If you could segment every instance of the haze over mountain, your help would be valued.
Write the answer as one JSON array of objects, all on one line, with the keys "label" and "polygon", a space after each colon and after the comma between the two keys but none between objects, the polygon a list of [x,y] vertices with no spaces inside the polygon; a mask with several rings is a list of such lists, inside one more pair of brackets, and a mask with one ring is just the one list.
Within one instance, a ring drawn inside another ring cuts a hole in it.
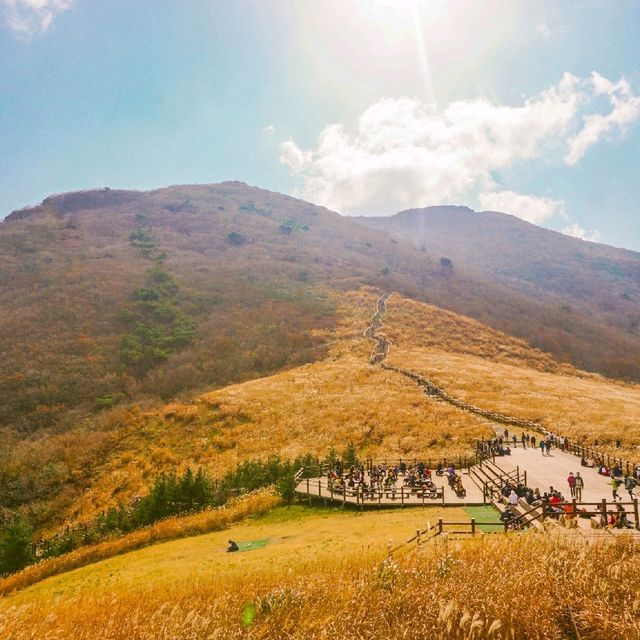
[{"label": "haze over mountain", "polygon": [[[407,242],[429,253],[446,257],[456,267],[475,277],[486,278],[517,293],[550,305],[560,312],[548,324],[569,327],[576,318],[584,317],[596,324],[603,324],[616,329],[620,338],[636,340],[640,337],[640,253],[582,240],[536,226],[512,215],[496,212],[476,212],[465,206],[439,206],[408,210],[389,217],[363,217],[358,220],[369,226],[389,232],[393,238]],[[582,366],[615,375],[638,375],[634,365],[617,356],[606,363],[598,364],[596,351],[571,354],[571,347],[566,344],[564,355],[578,360]],[[535,344],[557,354],[563,354],[563,346],[547,336],[534,332],[523,334]]]},{"label": "haze over mountain", "polygon": [[84,407],[80,413],[146,395],[167,399],[186,390],[255,377],[320,355],[321,342],[313,330],[332,327],[334,312],[326,290],[364,284],[395,290],[478,319],[584,368],[615,376],[640,377],[640,256],[635,253],[573,239],[498,213],[477,214],[466,208],[441,207],[403,212],[390,218],[352,219],[294,198],[232,182],[215,185],[179,186],[147,192],[100,190],[52,196],[37,207],[14,212],[0,226],[0,271],[3,332],[0,338],[0,392],[10,400],[3,405],[0,422],[28,431],[56,423],[75,407]]}]

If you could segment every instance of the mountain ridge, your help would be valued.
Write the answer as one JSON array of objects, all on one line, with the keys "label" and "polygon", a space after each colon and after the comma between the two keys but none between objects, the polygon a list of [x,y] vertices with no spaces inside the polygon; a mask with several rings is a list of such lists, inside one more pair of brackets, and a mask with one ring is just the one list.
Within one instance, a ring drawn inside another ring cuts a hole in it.
[{"label": "mountain ridge", "polygon": [[[265,326],[293,344],[292,352],[321,348],[312,331],[331,322],[324,289],[365,284],[394,290],[473,318],[591,371],[631,378],[640,376],[640,286],[634,281],[628,292],[615,283],[629,263],[601,260],[585,281],[575,257],[543,286],[521,271],[529,269],[540,280],[548,276],[549,266],[543,262],[521,266],[503,237],[484,249],[478,238],[487,237],[487,216],[521,232],[533,230],[535,240],[559,235],[500,214],[479,214],[466,207],[445,207],[407,211],[385,219],[354,219],[304,201],[232,180],[218,184],[169,186],[149,191],[99,189],[52,195],[37,206],[13,212],[0,225],[0,292],[4,341],[0,340],[0,389],[18,403],[14,409],[4,407],[0,422],[7,424],[7,411],[29,416],[35,424],[50,424],[72,404],[86,402],[91,381],[96,392],[91,402],[103,403],[152,391],[168,398],[183,390],[216,383],[225,384],[276,370],[287,362],[275,362],[266,346]],[[157,325],[160,312],[172,314],[154,345],[141,344],[141,333],[129,337],[128,358],[140,358],[140,348],[157,353],[141,370],[149,379],[131,379],[119,347],[134,319]],[[237,351],[233,358],[246,360],[239,368],[225,356],[203,356],[194,373],[189,371],[191,354],[198,352],[212,330],[218,341],[227,330],[224,352]],[[439,234],[424,246],[421,234],[405,223],[419,224],[425,213],[439,224]],[[264,320],[247,323],[242,314],[262,304]],[[54,390],[59,384],[47,371],[71,383],[76,369],[79,373],[63,395]],[[284,330],[286,318],[299,320],[296,336]],[[231,337],[250,331],[239,350],[232,345]],[[161,295],[154,312],[143,295]],[[553,288],[553,279],[570,282],[571,288]],[[210,317],[215,308],[218,327],[233,323],[217,332]],[[250,343],[255,365],[243,358]],[[604,253],[625,251],[595,248],[597,258]],[[563,243],[585,244],[563,236]],[[279,318],[276,325],[268,323],[274,312]],[[38,374],[28,363],[40,361]],[[519,245],[533,240],[525,233]],[[602,291],[593,297],[594,281]],[[632,268],[640,267],[633,253]],[[501,252],[503,263],[494,259]]]}]

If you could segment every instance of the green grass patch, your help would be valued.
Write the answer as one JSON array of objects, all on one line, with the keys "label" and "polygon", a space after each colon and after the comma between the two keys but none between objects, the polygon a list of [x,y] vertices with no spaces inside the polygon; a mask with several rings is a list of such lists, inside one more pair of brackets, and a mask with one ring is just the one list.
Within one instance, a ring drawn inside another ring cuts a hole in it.
[{"label": "green grass patch", "polygon": [[500,519],[500,514],[493,506],[488,505],[484,506],[474,506],[464,507],[464,511],[477,522],[488,523],[495,523],[495,525],[491,524],[485,525],[486,524],[478,525],[478,527],[481,531],[488,532],[494,532],[503,530],[503,525]]},{"label": "green grass patch", "polygon": [[242,542],[237,543],[239,548],[239,551],[242,552],[250,551],[258,549],[263,548],[268,544],[270,538],[265,538],[252,541]]}]

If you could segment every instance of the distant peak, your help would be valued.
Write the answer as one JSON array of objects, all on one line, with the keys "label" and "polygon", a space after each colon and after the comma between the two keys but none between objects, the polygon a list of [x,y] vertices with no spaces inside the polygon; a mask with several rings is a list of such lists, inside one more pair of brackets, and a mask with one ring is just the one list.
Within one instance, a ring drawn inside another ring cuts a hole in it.
[{"label": "distant peak", "polygon": [[456,213],[461,214],[472,214],[476,213],[474,210],[467,206],[463,205],[433,205],[420,208],[414,208],[402,211],[395,215],[414,215],[435,213],[440,214],[452,214]]}]

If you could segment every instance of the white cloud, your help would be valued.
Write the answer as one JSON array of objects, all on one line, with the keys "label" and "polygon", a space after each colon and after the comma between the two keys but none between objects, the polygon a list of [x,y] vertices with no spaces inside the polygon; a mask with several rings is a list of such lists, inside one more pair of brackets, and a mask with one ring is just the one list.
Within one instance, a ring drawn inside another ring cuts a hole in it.
[{"label": "white cloud", "polygon": [[622,132],[640,116],[640,97],[633,95],[627,81],[623,78],[615,84],[594,71],[591,80],[595,94],[608,96],[613,109],[606,115],[596,113],[583,116],[584,127],[569,140],[569,150],[565,157],[565,161],[569,166],[574,165],[582,158],[589,147],[598,142],[602,136],[616,128]]},{"label": "white cloud", "polygon": [[46,32],[51,25],[55,16],[60,12],[69,9],[75,0],[1,0],[5,24],[18,36],[29,39],[40,33]]},{"label": "white cloud", "polygon": [[588,241],[595,242],[599,242],[601,237],[599,231],[595,230],[591,232],[588,232],[577,223],[574,223],[569,226],[563,229],[562,228],[562,233],[573,237]]},{"label": "white cloud", "polygon": [[[515,106],[498,105],[483,98],[453,102],[441,110],[411,98],[383,98],[369,107],[358,119],[354,127],[338,124],[329,125],[320,133],[315,149],[301,149],[292,139],[281,144],[281,159],[303,183],[298,195],[345,213],[389,214],[404,208],[440,203],[468,201],[483,193],[486,198],[497,197],[494,177],[500,171],[519,163],[543,156],[560,160],[567,152],[567,145],[582,133],[580,116],[592,105],[594,97],[603,93],[632,106],[635,99],[625,79],[614,83],[596,74],[585,81],[566,72],[559,83]],[[520,215],[529,219],[541,219],[532,206],[533,200],[540,211],[560,211],[561,203],[543,198],[513,194],[510,201],[519,204]],[[621,122],[623,110],[614,117]]]},{"label": "white cloud", "polygon": [[263,130],[262,132],[264,136],[270,138],[274,136],[275,134],[275,129],[274,125],[267,125]]},{"label": "white cloud", "polygon": [[512,191],[494,191],[492,192],[484,192],[479,195],[479,201],[482,207],[487,210],[510,213],[535,224],[540,224],[550,218],[557,213],[564,214],[564,205],[562,201],[529,195],[519,194]]}]

